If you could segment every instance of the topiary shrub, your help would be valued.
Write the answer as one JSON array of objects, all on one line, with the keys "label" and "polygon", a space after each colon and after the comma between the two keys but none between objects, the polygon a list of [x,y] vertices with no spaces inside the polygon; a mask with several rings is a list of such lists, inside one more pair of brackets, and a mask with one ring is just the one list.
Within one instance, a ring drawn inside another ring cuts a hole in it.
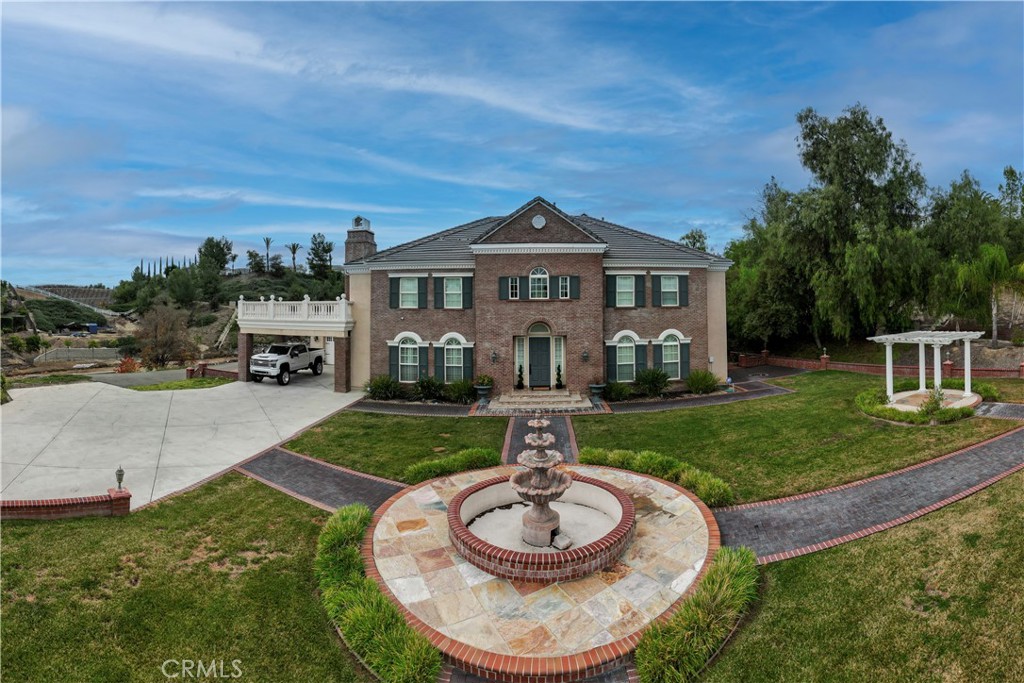
[{"label": "topiary shrub", "polygon": [[375,400],[393,400],[402,396],[403,392],[402,386],[397,379],[392,378],[390,375],[379,375],[370,379],[364,387],[367,394],[368,398]]},{"label": "topiary shrub", "polygon": [[444,399],[445,389],[445,384],[440,378],[427,376],[422,376],[415,382],[413,391],[416,399],[423,401],[437,401]]},{"label": "topiary shrub", "polygon": [[403,481],[412,484],[468,470],[495,467],[501,464],[501,457],[497,450],[484,448],[469,448],[446,457],[423,461],[410,466],[405,471],[402,476]]},{"label": "topiary shrub", "polygon": [[715,391],[718,386],[718,379],[714,374],[706,370],[693,370],[689,375],[686,381],[690,391],[695,394],[709,394]]},{"label": "topiary shrub", "polygon": [[660,396],[668,386],[669,382],[669,375],[661,369],[657,368],[645,368],[636,372],[634,387],[635,386],[637,392],[644,396],[651,397]]},{"label": "topiary shrub", "polygon": [[735,498],[730,485],[722,479],[675,458],[652,451],[607,450],[589,447],[580,449],[579,462],[584,464],[615,467],[645,474],[676,483],[691,491],[707,505],[714,507],[732,504]]},{"label": "topiary shrub", "polygon": [[627,384],[619,382],[610,382],[605,387],[602,393],[604,400],[610,402],[624,401],[630,398],[633,394],[632,388]]},{"label": "topiary shrub", "polygon": [[473,384],[472,380],[459,380],[446,385],[444,392],[445,399],[451,402],[461,404],[468,404],[474,402],[478,396]]},{"label": "topiary shrub", "polygon": [[711,566],[692,594],[686,598],[680,608],[666,622],[654,622],[640,639],[635,654],[635,662],[640,679],[648,683],[679,683],[696,680],[708,661],[727,639],[735,625],[757,597],[758,572],[755,555],[750,549],[722,547],[717,553]]}]

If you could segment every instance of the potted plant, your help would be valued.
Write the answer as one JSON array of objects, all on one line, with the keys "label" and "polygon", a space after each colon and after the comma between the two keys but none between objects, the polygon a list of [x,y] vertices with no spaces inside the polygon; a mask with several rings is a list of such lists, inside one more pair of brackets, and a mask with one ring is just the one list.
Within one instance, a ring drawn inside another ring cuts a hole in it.
[{"label": "potted plant", "polygon": [[561,366],[557,364],[556,369],[556,389],[563,389],[563,384]]},{"label": "potted plant", "polygon": [[589,385],[592,399],[600,399],[606,386],[600,377],[595,377]]},{"label": "potted plant", "polygon": [[523,372],[523,365],[519,364],[518,369],[516,388],[518,390],[523,390],[525,387]]},{"label": "potted plant", "polygon": [[479,400],[484,401],[488,400],[494,383],[494,379],[491,375],[482,374],[477,376],[474,382],[474,388],[476,389]]}]

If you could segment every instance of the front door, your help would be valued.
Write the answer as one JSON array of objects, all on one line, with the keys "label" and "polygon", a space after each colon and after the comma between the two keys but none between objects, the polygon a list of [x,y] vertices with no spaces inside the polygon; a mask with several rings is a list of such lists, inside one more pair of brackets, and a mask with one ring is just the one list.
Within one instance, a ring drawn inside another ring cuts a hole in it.
[{"label": "front door", "polygon": [[529,337],[529,387],[551,387],[550,351],[550,337]]}]

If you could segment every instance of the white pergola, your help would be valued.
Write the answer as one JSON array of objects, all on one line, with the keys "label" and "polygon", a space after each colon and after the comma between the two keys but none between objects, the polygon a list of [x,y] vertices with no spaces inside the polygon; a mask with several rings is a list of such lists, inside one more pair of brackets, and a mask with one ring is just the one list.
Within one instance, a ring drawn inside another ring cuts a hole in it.
[{"label": "white pergola", "polygon": [[983,336],[984,332],[911,331],[902,333],[882,335],[868,338],[869,341],[885,344],[886,350],[886,393],[890,403],[893,399],[893,359],[892,348],[895,343],[919,344],[919,392],[926,392],[926,345],[931,345],[934,350],[934,387],[941,388],[941,348],[958,341],[964,341],[964,394],[971,394],[971,351],[970,342]]}]

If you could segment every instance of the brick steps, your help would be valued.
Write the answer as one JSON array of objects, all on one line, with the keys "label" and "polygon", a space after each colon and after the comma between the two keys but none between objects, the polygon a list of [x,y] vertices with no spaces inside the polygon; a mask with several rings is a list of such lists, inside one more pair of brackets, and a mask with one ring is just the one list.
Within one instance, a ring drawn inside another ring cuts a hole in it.
[{"label": "brick steps", "polygon": [[584,398],[577,392],[571,392],[562,388],[562,390],[540,391],[515,391],[504,393],[491,402],[492,408],[505,410],[512,409],[527,411],[532,409],[544,411],[549,410],[576,410],[592,408],[592,404],[588,398]]}]

